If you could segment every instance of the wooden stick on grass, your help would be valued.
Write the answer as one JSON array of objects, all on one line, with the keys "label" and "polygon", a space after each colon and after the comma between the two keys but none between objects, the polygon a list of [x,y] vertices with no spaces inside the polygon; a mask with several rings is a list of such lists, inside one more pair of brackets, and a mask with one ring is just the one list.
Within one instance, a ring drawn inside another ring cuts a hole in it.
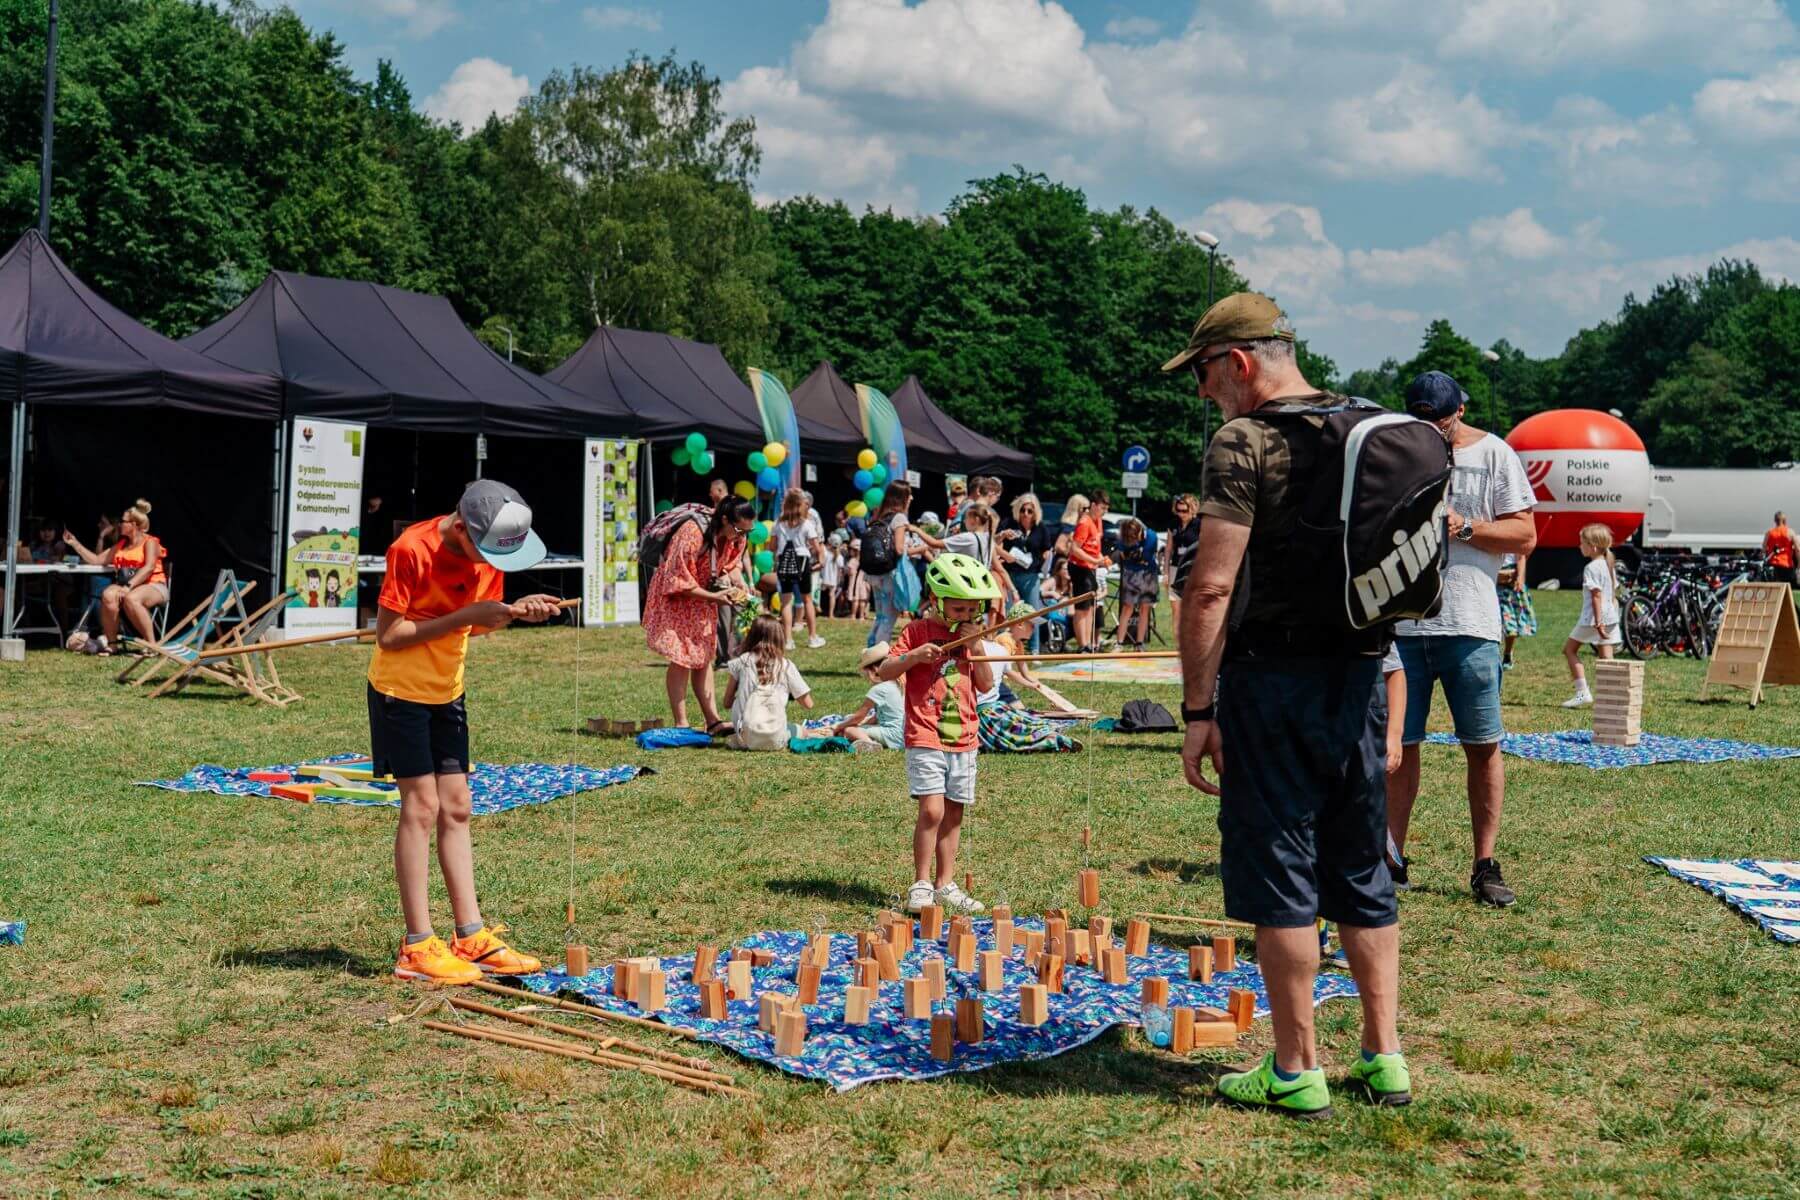
[{"label": "wooden stick on grass", "polygon": [[743,1089],[680,1074],[673,1070],[628,1060],[613,1062],[602,1052],[591,1053],[583,1048],[522,1037],[489,1029],[455,1025],[438,1021],[424,1021],[422,1026],[456,1036],[538,1051],[610,1068],[629,1070],[651,1075],[681,1086],[708,1093],[749,1097],[753,1094]]},{"label": "wooden stick on grass", "polygon": [[[735,1082],[731,1077],[712,1071],[696,1070],[664,1062],[650,1060],[614,1049],[605,1049],[571,1045],[534,1032],[508,1029],[490,1031],[522,1042],[557,1048],[578,1050],[590,1055],[599,1061],[615,1066],[643,1066],[691,1081],[729,1086]],[[464,1025],[464,1028],[482,1028],[486,1027]]]},{"label": "wooden stick on grass", "polygon": [[716,1076],[723,1081],[729,1081],[729,1077],[719,1074],[705,1060],[686,1057],[620,1038],[547,1021],[526,1014],[511,1011],[473,1001],[450,997],[448,1001],[453,1008],[493,1016],[527,1025],[538,1027],[596,1043],[603,1049],[612,1049],[653,1058],[697,1072]]},{"label": "wooden stick on grass", "polygon": [[600,1020],[632,1025],[692,1040],[700,1040],[695,1032],[659,1022],[612,1012],[589,1005],[581,1004],[502,985],[484,979],[475,981],[467,986],[493,994],[545,1004],[567,1011],[577,1012]]}]

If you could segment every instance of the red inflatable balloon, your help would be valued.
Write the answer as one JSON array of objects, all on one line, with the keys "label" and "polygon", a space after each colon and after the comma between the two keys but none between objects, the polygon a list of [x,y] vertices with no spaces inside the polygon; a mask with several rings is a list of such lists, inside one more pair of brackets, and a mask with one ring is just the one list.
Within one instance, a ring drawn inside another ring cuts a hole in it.
[{"label": "red inflatable balloon", "polygon": [[1629,538],[1642,522],[1649,498],[1650,467],[1643,443],[1629,425],[1608,413],[1585,409],[1561,409],[1536,414],[1517,425],[1505,439],[1522,459],[1536,498],[1535,514],[1539,548],[1571,548],[1578,545],[1580,528],[1593,522],[1605,523],[1611,530],[1616,544]]}]

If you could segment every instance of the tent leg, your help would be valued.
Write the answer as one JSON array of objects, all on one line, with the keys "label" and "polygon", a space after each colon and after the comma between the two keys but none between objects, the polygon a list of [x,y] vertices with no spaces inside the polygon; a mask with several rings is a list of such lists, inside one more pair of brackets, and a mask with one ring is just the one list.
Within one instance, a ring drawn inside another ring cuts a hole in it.
[{"label": "tent leg", "polygon": [[272,534],[270,567],[271,573],[271,593],[279,593],[282,587],[284,502],[285,494],[286,421],[277,420],[273,444],[273,466],[271,496],[271,524]]},{"label": "tent leg", "polygon": [[0,661],[24,661],[24,642],[13,637],[18,593],[17,589],[16,550],[20,538],[23,464],[25,443],[26,405],[22,398],[13,404],[9,464],[5,553],[5,590],[3,619],[0,619]]}]

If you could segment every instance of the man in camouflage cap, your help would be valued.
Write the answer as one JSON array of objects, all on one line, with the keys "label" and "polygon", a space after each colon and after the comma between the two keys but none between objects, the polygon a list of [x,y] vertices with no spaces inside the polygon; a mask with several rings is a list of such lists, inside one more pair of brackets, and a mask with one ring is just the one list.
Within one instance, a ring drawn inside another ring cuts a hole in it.
[{"label": "man in camouflage cap", "polygon": [[[1349,1078],[1384,1105],[1410,1102],[1410,1084],[1397,1037],[1398,942],[1396,897],[1385,859],[1386,709],[1380,643],[1357,644],[1319,626],[1307,597],[1317,587],[1316,566],[1292,548],[1307,481],[1318,467],[1323,417],[1255,418],[1256,410],[1275,403],[1326,408],[1344,400],[1311,386],[1297,367],[1293,328],[1272,299],[1240,292],[1218,302],[1199,319],[1185,349],[1162,368],[1192,371],[1202,400],[1217,402],[1225,420],[1209,445],[1198,513],[1203,519],[1180,615],[1185,775],[1193,786],[1220,798],[1221,874],[1228,916],[1255,924],[1258,960],[1270,997],[1276,1048],[1255,1070],[1221,1077],[1219,1091],[1231,1101],[1315,1118],[1330,1113],[1330,1096],[1317,1056],[1313,1026],[1313,986],[1319,963],[1318,917],[1337,922],[1363,1004],[1362,1052]],[[1237,596],[1237,625],[1225,637]],[[1209,758],[1219,782],[1204,773]]]}]

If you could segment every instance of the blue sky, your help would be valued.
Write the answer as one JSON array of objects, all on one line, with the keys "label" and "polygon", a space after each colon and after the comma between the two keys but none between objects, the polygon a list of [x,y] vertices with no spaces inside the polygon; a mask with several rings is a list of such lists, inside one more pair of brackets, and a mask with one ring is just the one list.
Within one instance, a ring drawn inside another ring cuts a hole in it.
[{"label": "blue sky", "polygon": [[765,159],[757,190],[765,201],[807,192],[911,212],[938,212],[967,179],[1023,165],[1084,189],[1098,206],[1156,207],[1185,227],[1213,232],[1255,285],[1276,295],[1306,337],[1347,369],[1414,352],[1426,321],[1443,315],[1482,345],[1504,337],[1535,355],[1554,354],[1577,328],[1613,314],[1623,294],[1727,255],[1754,259],[1771,275],[1800,278],[1800,242],[1791,236],[1800,192],[1800,32],[1792,6],[1773,0],[1235,0],[1228,3],[1163,0],[627,0],[297,0],[292,6],[315,27],[335,30],[360,75],[391,58],[429,112],[468,123],[510,108],[557,67],[616,64],[632,48],[699,59],[724,81],[729,107],[756,116]]}]

